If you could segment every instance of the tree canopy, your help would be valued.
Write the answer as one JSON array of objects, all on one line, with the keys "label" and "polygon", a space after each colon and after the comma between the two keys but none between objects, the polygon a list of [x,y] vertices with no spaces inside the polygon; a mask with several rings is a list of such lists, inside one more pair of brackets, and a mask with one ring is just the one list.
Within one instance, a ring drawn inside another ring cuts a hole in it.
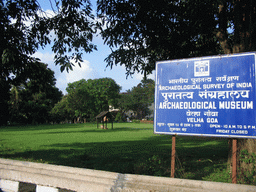
[{"label": "tree canopy", "polygon": [[256,1],[232,0],[171,0],[162,0],[158,1],[150,0],[126,0],[122,1],[118,0],[98,0],[98,13],[102,20],[104,27],[102,30],[102,36],[106,44],[110,46],[113,51],[106,59],[107,65],[111,67],[115,65],[125,65],[128,75],[137,72],[151,73],[155,66],[156,60],[166,60],[184,58],[199,56],[214,55],[222,53],[235,53],[256,50],[256,40],[255,36],[256,28]]},{"label": "tree canopy", "polygon": [[[128,75],[138,72],[142,72],[146,75],[155,69],[155,62],[158,60],[167,60],[221,54],[226,54],[252,51],[256,51],[256,1],[250,0],[167,0],[98,0],[98,14],[102,19],[103,27],[101,33],[105,43],[112,49],[112,52],[105,60],[111,68],[116,65],[124,65]],[[241,149],[255,149],[256,140],[240,140]]]},{"label": "tree canopy", "polygon": [[56,82],[53,71],[47,67],[47,65],[39,62],[35,62],[31,67],[30,74],[29,72],[28,77],[23,84],[13,85],[10,92],[11,96],[9,102],[9,109],[10,113],[9,115],[9,119],[11,123],[27,123],[31,124],[38,123],[47,123],[50,119],[50,112],[56,103],[61,100],[62,96],[62,92],[55,86]]},{"label": "tree canopy", "polygon": [[[81,117],[90,119],[94,119],[96,115],[103,111],[108,111],[110,106],[117,107],[118,102],[119,94],[121,88],[113,79],[109,78],[102,78],[98,79],[87,79],[89,80],[82,79],[73,83],[69,83],[67,89],[68,94],[52,109],[52,114],[58,115],[60,119],[65,120],[65,118],[70,120],[76,117]],[[68,110],[71,115],[67,115]]]},{"label": "tree canopy", "polygon": [[136,86],[132,87],[131,91],[130,89],[125,93],[121,94],[121,96],[119,100],[118,107],[121,111],[121,114],[130,110],[134,111],[135,115],[134,118],[140,119],[144,118],[152,113],[153,112],[149,110],[149,106],[153,104],[154,102],[154,98],[155,84],[154,80],[150,79],[144,79]]},{"label": "tree canopy", "polygon": [[255,33],[256,25],[256,2],[241,0],[161,0],[157,1],[151,0],[97,0],[97,18],[93,15],[90,0],[61,0],[51,1],[53,14],[48,14],[43,11],[37,0],[1,0],[0,5],[0,53],[1,57],[0,64],[1,73],[0,78],[1,97],[0,102],[1,107],[0,124],[4,124],[7,119],[8,102],[10,95],[11,85],[18,85],[27,79],[31,67],[37,60],[32,56],[39,48],[43,48],[52,42],[52,49],[55,54],[55,64],[60,65],[60,70],[71,70],[74,64],[70,62],[73,58],[79,65],[82,60],[82,54],[96,50],[96,46],[91,41],[99,28],[104,41],[112,50],[111,54],[105,59],[107,66],[124,65],[128,76],[138,71],[147,75],[154,70],[156,61],[218,54],[251,51],[256,50],[256,37]]},{"label": "tree canopy", "polygon": [[1,55],[0,64],[0,82],[1,96],[0,103],[1,107],[0,120],[1,118],[0,125],[5,123],[8,119],[8,104],[7,104],[10,97],[10,91],[11,85],[17,85],[23,82],[27,79],[31,66],[33,66],[37,59],[32,56],[40,47],[43,48],[51,42],[53,43],[52,50],[55,54],[55,64],[61,65],[60,66],[61,71],[73,69],[72,68],[74,64],[70,62],[73,58],[79,65],[82,60],[82,56],[83,52],[89,52],[96,50],[96,46],[92,44],[92,39],[95,32],[95,21],[92,13],[90,1],[84,0],[58,0],[54,1],[54,6],[53,14],[48,14],[43,11],[37,0],[0,0],[0,57]]}]

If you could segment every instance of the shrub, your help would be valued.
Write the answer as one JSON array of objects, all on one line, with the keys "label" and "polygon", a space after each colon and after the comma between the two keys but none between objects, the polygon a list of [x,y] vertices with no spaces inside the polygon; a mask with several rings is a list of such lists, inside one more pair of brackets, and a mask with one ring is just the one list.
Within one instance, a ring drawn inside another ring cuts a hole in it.
[{"label": "shrub", "polygon": [[116,115],[115,120],[115,122],[121,122],[119,123],[123,122],[126,122],[126,116],[120,112],[119,111]]},{"label": "shrub", "polygon": [[131,121],[134,123],[140,123],[140,120],[134,119]]},{"label": "shrub", "polygon": [[256,185],[256,154],[254,153],[248,153],[248,151],[246,150],[242,150],[240,154],[239,160],[240,162],[240,168],[238,171],[238,177],[239,183],[250,184]]}]

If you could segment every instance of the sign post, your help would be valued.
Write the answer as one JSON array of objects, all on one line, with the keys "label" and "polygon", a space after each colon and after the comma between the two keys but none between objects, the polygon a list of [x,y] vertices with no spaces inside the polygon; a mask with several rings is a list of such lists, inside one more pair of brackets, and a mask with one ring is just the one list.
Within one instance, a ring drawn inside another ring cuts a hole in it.
[{"label": "sign post", "polygon": [[175,176],[175,165],[176,151],[176,137],[174,134],[172,137],[172,149],[171,164],[171,178],[174,178]]},{"label": "sign post", "polygon": [[[154,133],[159,134],[181,135],[192,136],[204,136],[234,138],[243,138],[256,139],[256,94],[255,67],[256,53],[245,53],[241,54],[226,55],[210,57],[206,57],[178,60],[156,62],[156,69],[155,104],[154,129]],[[234,147],[237,141],[233,141]]]},{"label": "sign post", "polygon": [[237,139],[232,139],[232,183],[236,184],[237,182]]}]

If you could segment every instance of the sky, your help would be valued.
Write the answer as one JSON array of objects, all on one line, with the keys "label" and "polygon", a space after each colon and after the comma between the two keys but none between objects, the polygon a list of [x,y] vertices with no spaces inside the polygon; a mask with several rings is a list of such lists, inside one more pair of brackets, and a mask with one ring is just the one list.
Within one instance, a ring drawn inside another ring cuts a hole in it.
[{"label": "sky", "polygon": [[[103,41],[100,36],[94,38],[93,43],[97,45],[98,50],[91,53],[83,53],[83,58],[84,62],[82,63],[80,68],[77,64],[73,69],[73,71],[65,72],[67,71],[60,72],[60,66],[56,66],[54,63],[54,54],[51,50],[51,45],[48,46],[43,49],[39,49],[34,55],[36,57],[40,59],[44,63],[48,64],[48,67],[55,72],[55,78],[57,79],[56,83],[56,87],[60,89],[66,95],[66,88],[68,84],[82,79],[94,79],[107,77],[113,79],[116,83],[122,87],[121,92],[124,92],[139,84],[143,77],[143,75],[139,73],[132,76],[126,77],[126,71],[124,66],[113,66],[112,70],[110,67],[106,67],[107,63],[103,60],[112,52],[107,45],[104,45]],[[39,0],[40,5],[44,11],[51,11],[50,0]],[[96,10],[96,0],[91,0],[93,10]],[[154,79],[154,74],[147,77],[153,79]]]}]

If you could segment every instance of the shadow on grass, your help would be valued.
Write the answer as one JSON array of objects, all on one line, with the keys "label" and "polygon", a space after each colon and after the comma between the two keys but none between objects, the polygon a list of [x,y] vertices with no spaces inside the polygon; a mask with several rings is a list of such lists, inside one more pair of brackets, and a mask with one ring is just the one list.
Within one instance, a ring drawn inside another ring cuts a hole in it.
[{"label": "shadow on grass", "polygon": [[47,130],[58,129],[56,130],[69,129],[73,128],[71,129],[81,128],[85,126],[85,125],[88,127],[86,128],[96,127],[96,124],[90,123],[89,124],[56,124],[50,125],[52,124],[40,125],[28,125],[10,126],[5,126],[0,127],[0,132],[18,131],[38,131],[43,130],[43,131]]},{"label": "shadow on grass", "polygon": [[[92,143],[82,143],[56,144],[51,146],[51,149],[32,151],[18,152],[13,154],[9,153],[1,155],[2,158],[7,158],[32,161],[69,166],[124,173],[139,174],[170,177],[171,143],[171,136],[163,135],[148,137],[143,140],[129,141],[98,142]],[[177,137],[176,150],[177,155],[176,168],[176,177],[183,178],[201,180],[205,177],[210,175],[217,169],[224,169],[226,165],[228,153],[228,145],[227,140],[223,139],[188,137]],[[117,128],[109,131],[136,131],[136,129],[129,129]]]},{"label": "shadow on grass", "polygon": [[[115,122],[113,130],[110,125],[108,125],[108,129],[104,129],[98,128],[96,123],[88,123],[84,124],[66,124],[46,125],[26,125],[16,126],[0,127],[0,132],[21,131],[45,131],[41,133],[36,132],[35,134],[50,134],[69,133],[73,133],[82,132],[82,133],[86,132],[90,132],[95,133],[93,132],[101,133],[110,132],[131,131],[150,130],[154,128],[149,128],[141,127],[137,128],[133,128],[134,124],[129,125],[129,123],[116,123]],[[77,129],[79,129],[84,129],[81,131]],[[57,130],[58,131],[53,131],[53,130]]]},{"label": "shadow on grass", "polygon": [[59,131],[53,132],[53,131],[38,133],[34,133],[37,134],[52,134],[69,133],[80,133],[78,132],[83,133],[103,133],[103,134],[107,132],[137,132],[143,130],[152,130],[153,132],[153,128],[135,128],[125,127],[121,127],[123,128],[105,129],[85,129],[80,131],[76,130],[72,130],[70,129],[67,131]]}]

